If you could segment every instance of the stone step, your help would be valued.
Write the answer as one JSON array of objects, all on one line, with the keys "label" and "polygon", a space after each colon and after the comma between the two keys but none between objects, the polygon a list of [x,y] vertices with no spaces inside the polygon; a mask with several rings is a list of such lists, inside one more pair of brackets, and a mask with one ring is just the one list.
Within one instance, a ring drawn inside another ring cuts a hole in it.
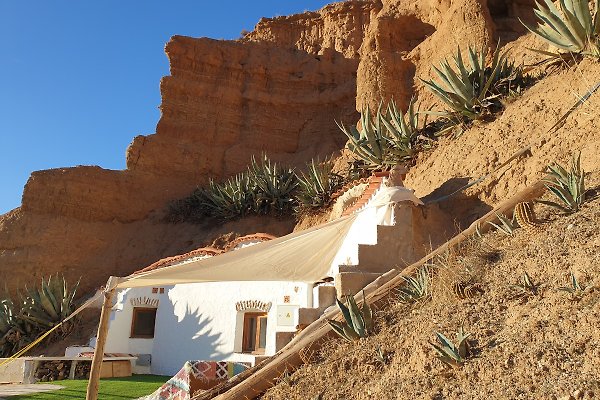
[{"label": "stone step", "polygon": [[346,272],[344,273],[340,273],[335,276],[335,286],[338,297],[349,295],[354,295],[364,288],[368,284],[377,278],[382,274],[376,273],[354,272]]},{"label": "stone step", "polygon": [[314,295],[313,303],[316,307],[315,308],[321,311],[321,312],[330,306],[335,304],[336,296],[336,291],[335,286],[331,285],[320,285],[316,288],[316,292]]},{"label": "stone step", "polygon": [[302,328],[309,325],[320,317],[322,313],[321,309],[313,308],[298,308],[298,327]]}]

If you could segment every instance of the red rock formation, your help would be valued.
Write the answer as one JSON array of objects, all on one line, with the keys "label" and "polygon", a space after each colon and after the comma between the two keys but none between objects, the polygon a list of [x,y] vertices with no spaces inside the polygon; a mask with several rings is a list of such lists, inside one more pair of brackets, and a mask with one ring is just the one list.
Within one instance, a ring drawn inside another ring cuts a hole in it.
[{"label": "red rock formation", "polygon": [[329,5],[317,12],[261,20],[253,31],[237,42],[174,36],[166,46],[172,73],[161,81],[162,115],[154,135],[135,137],[127,152],[127,170],[111,171],[95,167],[65,168],[34,172],[26,184],[21,208],[0,217],[0,273],[4,277],[10,271],[9,286],[13,288],[37,276],[63,270],[69,278],[83,277],[83,289],[100,285],[110,274],[125,275],[160,258],[182,253],[206,244],[214,234],[233,231],[244,233],[267,231],[280,235],[292,230],[291,221],[278,224],[262,219],[253,219],[225,227],[162,224],[160,217],[168,201],[182,197],[210,177],[220,179],[244,169],[251,155],[265,152],[273,159],[299,165],[318,155],[326,155],[343,147],[344,137],[334,123],[335,119],[351,123],[357,119],[356,104],[375,104],[393,97],[403,105],[420,86],[417,78],[428,76],[430,62],[438,60],[453,50],[458,43],[490,41],[494,28],[484,0],[411,0],[361,1],[355,0]]}]

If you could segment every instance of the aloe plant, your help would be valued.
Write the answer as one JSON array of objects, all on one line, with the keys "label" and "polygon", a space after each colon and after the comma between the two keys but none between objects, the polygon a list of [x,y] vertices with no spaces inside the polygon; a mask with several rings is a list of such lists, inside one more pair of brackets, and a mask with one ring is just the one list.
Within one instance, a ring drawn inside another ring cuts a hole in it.
[{"label": "aloe plant", "polygon": [[[588,0],[558,0],[558,9],[551,0],[544,0],[545,7],[536,1],[536,8],[534,12],[538,20],[536,27],[530,27],[521,21],[527,29],[555,47],[568,52],[592,56],[596,58],[600,56],[600,15],[599,11],[600,5],[600,0],[595,0],[595,14],[592,18]],[[560,53],[550,53],[551,56],[560,56]]]},{"label": "aloe plant", "polygon": [[378,109],[373,119],[368,105],[361,111],[360,130],[354,125],[348,128],[342,124],[336,122],[339,128],[348,138],[347,148],[364,163],[367,168],[372,170],[389,169],[400,161],[411,159],[416,153],[416,148],[419,130],[419,113],[415,108],[415,102],[414,98],[410,101],[406,115],[399,111],[394,102],[390,102],[386,112],[382,112],[381,105]]},{"label": "aloe plant", "polygon": [[299,212],[304,212],[309,210],[323,207],[329,204],[331,200],[331,195],[344,184],[344,178],[341,176],[332,172],[333,163],[330,159],[323,162],[318,162],[313,159],[308,165],[308,169],[307,173],[302,172],[298,178],[299,186],[296,196],[299,204]]},{"label": "aloe plant", "polygon": [[401,276],[405,282],[398,290],[398,296],[400,301],[406,303],[413,303],[427,298],[431,295],[430,286],[430,269],[426,266],[419,269],[414,277],[412,276]]},{"label": "aloe plant", "polygon": [[457,344],[455,347],[454,343],[441,333],[437,332],[435,333],[439,344],[430,343],[437,355],[438,359],[447,365],[457,368],[462,366],[469,354],[469,344],[467,340],[471,335],[470,333],[466,334],[465,335],[462,326],[456,334]]},{"label": "aloe plant", "polygon": [[252,156],[251,164],[248,169],[250,178],[256,186],[256,212],[264,214],[271,212],[278,214],[283,214],[292,209],[293,201],[293,193],[299,183],[296,175],[293,169],[284,167],[270,161],[265,154],[259,162]]},{"label": "aloe plant", "polygon": [[577,212],[585,201],[585,196],[586,192],[585,185],[585,171],[581,169],[580,162],[580,152],[573,156],[571,161],[570,170],[568,171],[561,165],[555,164],[548,167],[549,171],[549,175],[544,180],[547,189],[557,198],[558,202],[550,201],[538,200],[538,202],[558,208],[567,213],[572,213]]},{"label": "aloe plant", "polygon": [[480,52],[473,47],[468,47],[468,65],[462,58],[460,47],[453,57],[454,68],[447,58],[442,61],[439,68],[434,66],[433,68],[439,80],[421,80],[425,85],[450,108],[451,112],[433,113],[454,121],[457,115],[468,120],[479,119],[492,106],[500,106],[498,96],[509,93],[511,85],[523,79],[522,68],[508,61],[506,53],[501,54],[498,48],[491,54],[491,63],[485,63],[489,52],[484,49]]},{"label": "aloe plant", "polygon": [[[336,299],[337,304],[344,318],[344,322],[341,322],[333,320],[328,320],[328,322],[335,332],[347,341],[352,341],[369,336],[373,331],[373,316],[371,308],[364,299],[363,302],[362,307],[359,308],[353,296],[349,295],[350,296],[344,296],[346,304]],[[364,291],[363,293],[363,300],[364,298]]]}]

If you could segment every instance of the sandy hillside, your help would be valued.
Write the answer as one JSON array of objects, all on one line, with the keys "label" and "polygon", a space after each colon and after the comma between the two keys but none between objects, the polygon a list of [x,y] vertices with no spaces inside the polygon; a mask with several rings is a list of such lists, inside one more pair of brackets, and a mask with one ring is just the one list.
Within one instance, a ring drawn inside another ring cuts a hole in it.
[{"label": "sandy hillside", "polygon": [[[415,305],[407,305],[393,300],[387,308],[377,310],[376,335],[349,344],[340,339],[332,339],[304,366],[291,376],[282,378],[279,384],[267,392],[264,399],[509,399],[567,399],[572,392],[578,398],[597,398],[600,394],[600,277],[600,198],[587,202],[580,212],[566,217],[553,208],[537,204],[536,210],[543,221],[543,231],[530,235],[522,229],[516,229],[512,237],[493,230],[466,243],[462,248],[436,260],[440,272],[434,276],[432,299]],[[472,355],[459,370],[445,367],[436,357],[428,342],[435,341],[434,332],[438,331],[453,339],[455,332],[461,327],[471,334]],[[480,284],[483,292],[470,299],[459,300],[450,289],[452,281],[469,279]],[[536,295],[521,297],[508,285],[517,283],[525,270],[539,287]],[[591,287],[579,299],[556,289],[568,285],[571,270],[582,285]],[[589,174],[589,186],[597,188],[589,196],[597,195],[600,173]],[[386,362],[377,360],[377,349],[384,351]]]}]

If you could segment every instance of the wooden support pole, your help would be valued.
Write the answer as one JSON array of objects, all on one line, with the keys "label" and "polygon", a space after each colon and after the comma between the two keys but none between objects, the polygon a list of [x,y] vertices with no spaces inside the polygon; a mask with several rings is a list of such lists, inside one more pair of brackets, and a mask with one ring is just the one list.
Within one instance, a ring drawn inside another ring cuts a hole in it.
[{"label": "wooden support pole", "polygon": [[100,374],[107,334],[113,298],[116,291],[116,286],[119,282],[119,278],[111,276],[108,280],[104,294],[104,298],[97,335],[97,340],[91,367],[90,376],[87,389],[86,400],[97,400],[98,396]]}]

